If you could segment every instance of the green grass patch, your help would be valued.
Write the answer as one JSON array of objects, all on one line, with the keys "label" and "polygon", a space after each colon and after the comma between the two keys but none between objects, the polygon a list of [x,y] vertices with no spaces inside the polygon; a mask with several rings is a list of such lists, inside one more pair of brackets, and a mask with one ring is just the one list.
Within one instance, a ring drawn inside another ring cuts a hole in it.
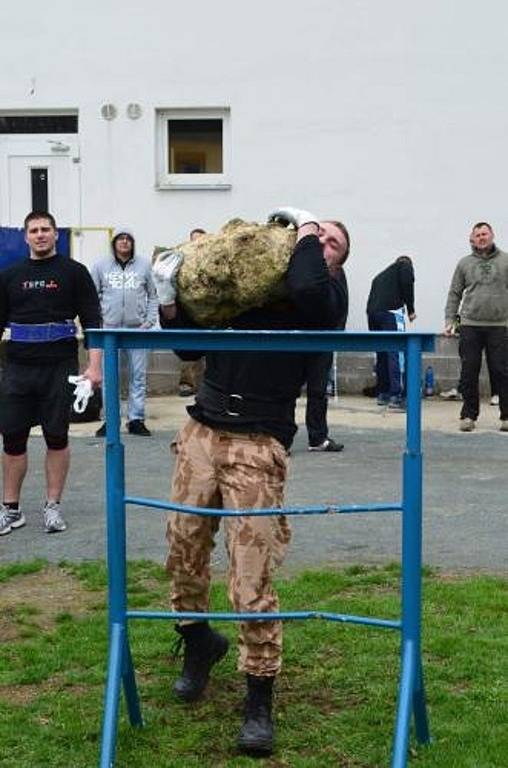
[{"label": "green grass patch", "polygon": [[[399,638],[397,632],[321,621],[291,622],[285,626],[284,668],[276,687],[277,752],[272,758],[258,761],[236,754],[234,745],[241,720],[244,681],[236,671],[235,644],[236,626],[224,621],[219,628],[233,640],[233,649],[216,669],[204,699],[191,707],[178,704],[170,689],[182,662],[171,657],[174,633],[168,621],[136,621],[130,623],[130,637],[145,725],[142,730],[130,727],[122,701],[115,766],[127,768],[239,768],[263,764],[270,768],[376,768],[389,765],[396,703],[399,662]],[[0,567],[0,767],[89,768],[98,762],[107,647],[106,574],[104,563],[62,564],[55,566],[40,561]],[[452,575],[426,570],[424,578],[424,620],[423,645],[432,745],[425,748],[411,741],[411,764],[420,768],[505,768],[508,764],[508,581],[488,575]],[[277,583],[281,604],[286,610],[311,609],[394,619],[399,615],[399,567],[356,566],[334,571],[309,571]],[[128,569],[130,607],[166,609],[168,587],[163,569],[150,562],[132,562]],[[223,584],[213,586],[212,605],[217,610],[229,609]],[[51,584],[61,589],[56,599]]]}]

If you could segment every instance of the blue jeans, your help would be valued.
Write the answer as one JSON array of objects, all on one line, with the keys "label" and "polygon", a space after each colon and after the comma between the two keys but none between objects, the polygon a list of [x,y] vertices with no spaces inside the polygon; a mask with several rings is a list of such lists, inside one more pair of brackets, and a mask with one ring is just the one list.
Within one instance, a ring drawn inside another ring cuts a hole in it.
[{"label": "blue jeans", "polygon": [[[391,399],[397,399],[402,397],[402,384],[401,369],[398,352],[377,352],[376,357],[377,395]],[[398,331],[397,319],[393,312],[386,310],[381,310],[368,314],[368,322],[369,330],[380,331]]]},{"label": "blue jeans", "polygon": [[[119,351],[119,364],[121,365],[122,360],[126,360],[128,377],[128,390],[127,417],[128,421],[139,420],[144,420],[145,416],[146,378],[147,358],[145,349],[125,349]],[[103,384],[103,392],[105,395],[105,381]]]}]

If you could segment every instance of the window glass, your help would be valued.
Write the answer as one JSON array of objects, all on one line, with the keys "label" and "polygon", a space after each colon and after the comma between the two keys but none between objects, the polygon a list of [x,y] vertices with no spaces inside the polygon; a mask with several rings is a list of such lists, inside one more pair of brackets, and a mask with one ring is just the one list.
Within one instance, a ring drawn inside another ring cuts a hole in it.
[{"label": "window glass", "polygon": [[4,114],[0,116],[0,134],[27,134],[60,133],[78,133],[78,115],[71,115],[67,114],[63,115],[12,115]]},{"label": "window glass", "polygon": [[222,120],[214,119],[171,119],[167,121],[168,137],[168,174],[211,174],[223,172],[223,127]]}]

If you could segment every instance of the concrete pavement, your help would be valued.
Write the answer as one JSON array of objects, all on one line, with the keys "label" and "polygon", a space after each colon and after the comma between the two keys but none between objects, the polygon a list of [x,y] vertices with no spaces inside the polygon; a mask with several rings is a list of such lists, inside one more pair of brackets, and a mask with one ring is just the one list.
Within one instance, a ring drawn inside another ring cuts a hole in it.
[{"label": "concrete pavement", "polygon": [[[469,435],[458,432],[459,403],[448,403],[434,399],[423,401],[424,453],[424,562],[449,569],[477,569],[500,572],[508,571],[508,476],[508,434],[499,433],[498,409],[483,402],[477,430]],[[330,401],[329,417],[330,433],[347,445],[341,454],[308,454],[305,428],[300,429],[293,449],[287,493],[287,504],[382,502],[400,498],[401,455],[404,445],[405,416],[380,409],[372,399],[349,396]],[[44,495],[43,455],[45,446],[36,429],[29,445],[30,470],[26,479],[22,500],[27,522],[26,527],[0,538],[0,563],[42,557],[53,561],[103,558],[105,551],[104,522],[104,441],[94,437],[96,424],[71,425],[72,465],[63,507],[70,528],[63,534],[46,535],[42,529],[39,509]],[[397,512],[293,518],[293,539],[286,565],[287,569],[330,564],[391,562],[400,557],[400,523]],[[152,439],[125,435],[127,492],[167,499],[172,461],[168,448],[171,437],[186,418],[185,406],[189,401],[176,397],[151,398],[147,405],[147,424],[153,431]],[[150,558],[163,563],[165,553],[164,512],[128,507],[128,558]],[[225,564],[224,550],[220,543],[214,555],[215,568],[222,569]],[[298,423],[304,423],[304,399],[298,405]]]}]

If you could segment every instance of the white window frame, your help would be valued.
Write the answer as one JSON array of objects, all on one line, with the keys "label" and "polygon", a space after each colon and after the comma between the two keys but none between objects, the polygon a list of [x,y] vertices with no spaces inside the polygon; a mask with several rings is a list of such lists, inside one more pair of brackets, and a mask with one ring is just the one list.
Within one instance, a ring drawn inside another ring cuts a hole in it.
[{"label": "white window frame", "polygon": [[[230,109],[225,107],[214,108],[208,107],[206,108],[166,108],[156,109],[156,188],[160,190],[203,189],[215,189],[222,190],[231,188],[231,126]],[[223,173],[196,174],[180,174],[168,173],[168,122],[179,120],[198,120],[213,119],[222,121],[223,158]]]}]

